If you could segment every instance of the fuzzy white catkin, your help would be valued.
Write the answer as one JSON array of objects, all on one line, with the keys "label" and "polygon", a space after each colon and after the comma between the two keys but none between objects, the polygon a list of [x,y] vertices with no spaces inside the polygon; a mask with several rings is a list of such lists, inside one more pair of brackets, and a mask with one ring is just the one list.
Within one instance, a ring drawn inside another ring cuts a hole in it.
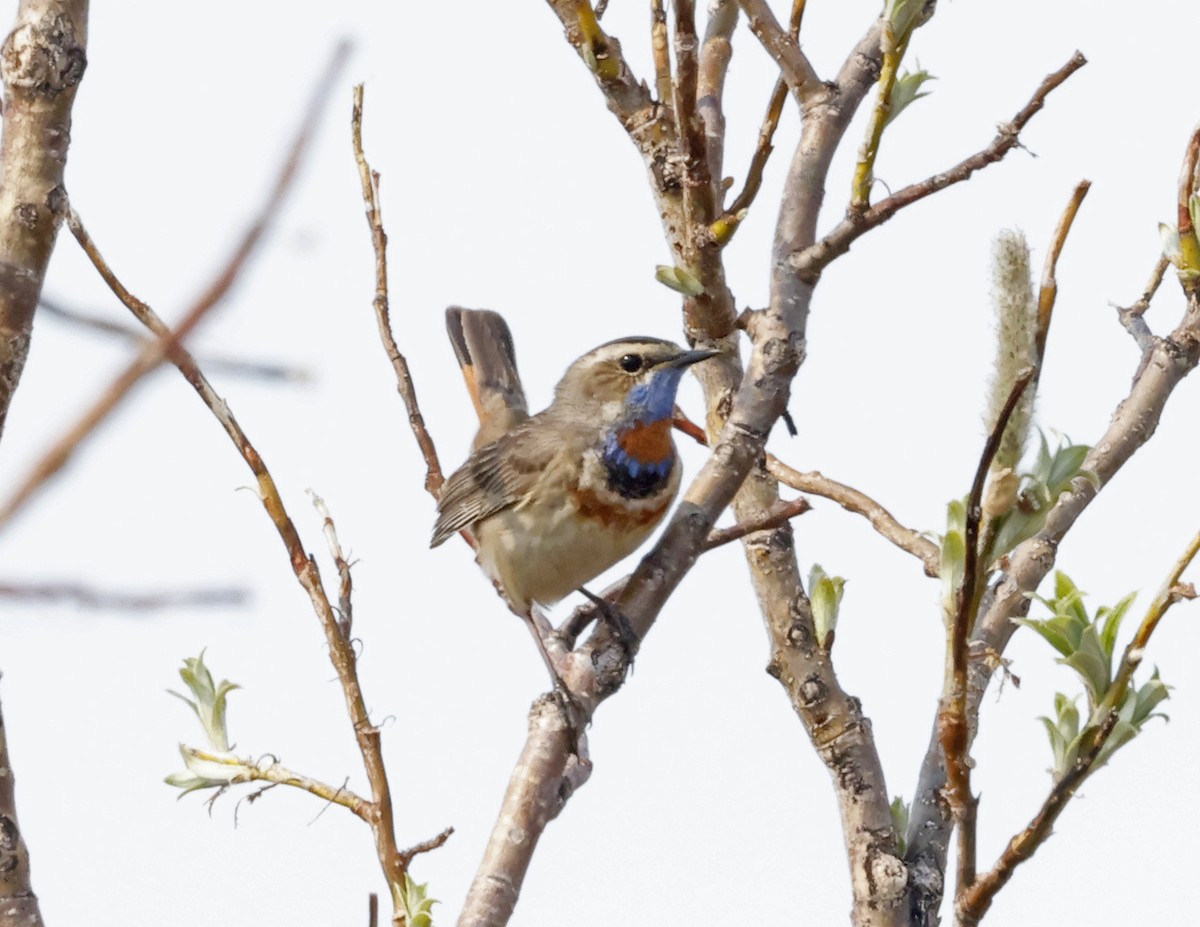
[{"label": "fuzzy white catkin", "polygon": [[[1018,376],[1036,363],[1036,340],[1037,312],[1030,273],[1029,247],[1022,232],[1003,229],[993,242],[992,300],[997,320],[997,350],[984,421],[989,433],[994,426]],[[1027,388],[1011,416],[992,466],[993,472],[1016,467],[1024,449],[1032,418],[1034,389]]]}]

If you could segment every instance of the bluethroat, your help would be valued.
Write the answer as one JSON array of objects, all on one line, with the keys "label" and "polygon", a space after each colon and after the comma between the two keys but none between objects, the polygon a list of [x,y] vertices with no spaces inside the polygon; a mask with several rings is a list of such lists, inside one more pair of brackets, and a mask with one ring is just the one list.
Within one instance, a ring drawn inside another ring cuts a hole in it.
[{"label": "bluethroat", "polygon": [[458,531],[469,528],[478,542],[477,559],[517,612],[529,616],[535,603],[550,606],[641,546],[666,514],[681,482],[681,467],[670,432],[677,389],[685,369],[718,353],[701,350],[688,351],[671,342],[651,337],[624,338],[601,345],[573,362],[557,386],[552,404],[530,417],[517,369],[511,334],[502,317],[493,311],[448,308],[447,329],[481,423],[472,455],[443,485],[431,546],[436,547]]}]

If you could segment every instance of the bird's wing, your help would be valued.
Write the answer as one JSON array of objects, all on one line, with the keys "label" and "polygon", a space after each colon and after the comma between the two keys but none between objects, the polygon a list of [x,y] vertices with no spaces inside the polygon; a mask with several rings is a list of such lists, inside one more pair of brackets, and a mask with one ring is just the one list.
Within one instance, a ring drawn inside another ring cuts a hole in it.
[{"label": "bird's wing", "polygon": [[438,515],[430,547],[436,547],[454,534],[485,518],[519,502],[532,488],[558,451],[557,443],[539,440],[537,429],[519,426],[516,430],[479,449],[445,481],[438,503]]}]

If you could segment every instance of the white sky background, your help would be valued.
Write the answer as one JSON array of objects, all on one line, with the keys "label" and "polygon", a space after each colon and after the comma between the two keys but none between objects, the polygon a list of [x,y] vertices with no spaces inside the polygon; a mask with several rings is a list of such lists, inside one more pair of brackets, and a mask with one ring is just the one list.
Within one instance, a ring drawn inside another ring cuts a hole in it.
[{"label": "white sky background", "polygon": [[[382,175],[395,322],[446,469],[464,458],[475,423],[442,328],[445,305],[493,306],[510,320],[532,405],[540,407],[571,358],[626,333],[679,337],[677,297],[653,281],[654,265],[669,260],[639,160],[543,2],[313,5],[215,1],[167,23],[157,2],[98,5],[91,26],[88,71],[77,100],[68,182],[73,201],[114,268],[133,291],[173,319],[208,282],[261,201],[336,36],[351,35],[359,45],[295,190],[258,259],[192,345],[309,368],[312,385],[284,387],[212,376],[277,478],[309,549],[325,552],[304,488],[326,497],[356,565],[355,626],[368,705],[383,725],[402,844],[456,826],[455,837],[413,870],[440,900],[437,922],[453,923],[484,845],[545,674],[525,630],[498,602],[461,544],[426,550],[434,509],[371,314],[372,258],[349,141],[350,84],[367,81],[367,152]],[[241,754],[275,753],[290,768],[367,789],[318,624],[257,501],[245,465],[181,377],[169,370],[152,377],[55,486],[0,538],[4,579],[81,579],[113,590],[245,585],[255,593],[250,608],[132,615],[7,603],[0,633],[2,693],[21,819],[47,924],[365,924],[367,892],[383,890],[367,829],[343,810],[279,788],[251,806],[224,797],[210,815],[196,794],[179,801],[161,777],[179,767],[176,741],[202,739],[193,717],[171,696],[181,659],[205,648],[213,670],[245,687],[231,696],[230,731]],[[1028,149],[871,232],[827,272],[814,300],[808,354],[790,405],[802,434],[771,440],[781,458],[863,488],[917,529],[940,529],[947,499],[966,493],[984,437],[978,412],[992,352],[989,243],[1001,227],[1025,230],[1040,268],[1046,242],[1076,181],[1094,181],[1060,264],[1060,292],[1039,399],[1039,422],[1088,443],[1100,435],[1136,368],[1139,355],[1108,304],[1137,298],[1158,254],[1157,221],[1172,221],[1178,164],[1197,113],[1194,5],[1160,2],[1117,14],[1084,2],[988,4],[958,0],[918,33],[910,54],[939,79],[887,132],[876,174],[895,189],[974,153],[1078,47],[1090,58],[1022,135]],[[625,688],[601,709],[589,737],[596,772],[542,839],[514,924],[845,923],[851,897],[830,781],[778,684],[764,673],[769,650],[738,549],[708,554],[663,612]],[[1174,686],[1170,727],[1157,722],[1088,784],[1047,844],[1000,895],[989,923],[1179,924],[1194,874],[1200,718],[1197,607],[1183,605],[1158,630],[1148,658]],[[800,559],[849,578],[834,653],[841,678],[872,719],[891,792],[911,797],[943,676],[938,584],[856,518],[820,500],[796,525]],[[1080,521],[1058,560],[1099,606],[1140,588],[1131,628],[1200,520],[1193,484],[1199,383],[1180,386],[1155,437]],[[982,867],[1031,816],[1049,787],[1050,750],[1037,716],[1051,712],[1054,690],[1080,691],[1045,643],[1022,631],[1008,651],[1023,685],[989,695],[976,748]],[[43,317],[0,451],[3,492],[128,361],[127,347]],[[764,303],[778,191],[798,126],[788,114],[756,208],[726,253],[738,306]],[[774,75],[768,59],[743,27],[730,73],[728,170],[740,185]],[[804,44],[820,73],[831,75],[878,6],[857,2],[809,4]],[[119,320],[124,314],[65,234],[51,266],[46,294]],[[605,22],[642,76],[650,76],[646,3],[615,0]],[[841,215],[863,120],[852,126],[831,179],[824,227]],[[1157,333],[1176,325],[1183,301],[1170,278],[1148,318]],[[681,403],[702,415],[694,381]],[[689,474],[703,458],[683,447]]]}]

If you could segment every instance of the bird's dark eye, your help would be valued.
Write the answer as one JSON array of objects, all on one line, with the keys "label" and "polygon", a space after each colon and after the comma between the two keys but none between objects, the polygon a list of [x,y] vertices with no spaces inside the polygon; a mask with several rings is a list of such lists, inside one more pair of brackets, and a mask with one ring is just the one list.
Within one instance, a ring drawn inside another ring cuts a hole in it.
[{"label": "bird's dark eye", "polygon": [[620,368],[625,371],[631,373],[635,373],[643,367],[643,358],[637,354],[626,354],[621,357],[619,361]]}]

